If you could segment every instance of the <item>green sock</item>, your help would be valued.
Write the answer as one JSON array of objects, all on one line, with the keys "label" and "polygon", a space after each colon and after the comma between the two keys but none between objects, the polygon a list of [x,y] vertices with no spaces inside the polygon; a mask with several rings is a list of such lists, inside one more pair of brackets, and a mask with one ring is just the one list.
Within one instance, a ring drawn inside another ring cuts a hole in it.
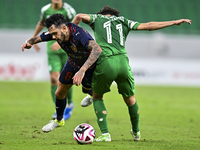
[{"label": "green sock", "polygon": [[132,106],[128,106],[130,118],[132,126],[132,130],[135,132],[138,132],[139,130],[139,123],[140,119],[139,112],[139,108],[137,102],[133,105]]},{"label": "green sock", "polygon": [[107,117],[107,111],[105,106],[103,100],[99,100],[101,99],[97,100],[93,100],[93,105],[95,112],[95,113],[97,117],[97,122],[102,133],[109,133],[107,124],[107,120],[106,115]]},{"label": "green sock", "polygon": [[68,92],[66,97],[67,99],[67,104],[69,104],[73,102],[72,95],[72,87],[71,87]]},{"label": "green sock", "polygon": [[55,105],[56,100],[55,93],[57,89],[57,85],[53,86],[51,86],[51,93],[53,102]]}]

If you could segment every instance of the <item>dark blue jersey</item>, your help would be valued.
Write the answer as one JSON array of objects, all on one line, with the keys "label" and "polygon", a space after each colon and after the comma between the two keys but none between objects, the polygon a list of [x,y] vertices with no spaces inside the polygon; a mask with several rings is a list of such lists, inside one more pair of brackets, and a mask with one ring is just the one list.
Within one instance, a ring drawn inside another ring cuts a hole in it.
[{"label": "dark blue jersey", "polygon": [[[60,43],[58,42],[61,47],[68,55],[68,63],[69,63],[74,67],[77,69],[81,69],[80,68],[85,62],[88,58],[91,52],[91,48],[90,50],[88,47],[89,40],[94,40],[88,32],[82,28],[72,23],[69,23],[65,26],[68,26],[70,31],[70,36],[68,41],[66,42],[64,41]],[[51,37],[53,36],[47,32],[43,32],[40,36],[42,40],[42,41],[46,41],[55,40]],[[89,68],[92,68],[96,65],[94,64]]]}]

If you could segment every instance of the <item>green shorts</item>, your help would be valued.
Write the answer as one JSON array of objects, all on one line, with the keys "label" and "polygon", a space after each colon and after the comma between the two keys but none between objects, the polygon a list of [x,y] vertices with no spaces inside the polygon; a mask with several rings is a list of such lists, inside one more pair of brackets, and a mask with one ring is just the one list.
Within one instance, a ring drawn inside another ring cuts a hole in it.
[{"label": "green shorts", "polygon": [[94,92],[100,95],[102,95],[105,93],[110,91],[110,87],[113,81],[117,82],[117,86],[119,94],[121,94],[127,97],[133,96],[135,94],[134,79],[131,69],[131,68],[129,65],[129,61],[127,55],[114,55],[116,56],[111,56],[106,59],[96,66],[96,68],[93,74],[92,81],[92,88]]},{"label": "green shorts", "polygon": [[58,72],[56,71],[60,72],[64,66],[66,62],[68,57],[66,53],[58,53],[55,51],[56,52],[47,53],[48,63],[49,72]]}]

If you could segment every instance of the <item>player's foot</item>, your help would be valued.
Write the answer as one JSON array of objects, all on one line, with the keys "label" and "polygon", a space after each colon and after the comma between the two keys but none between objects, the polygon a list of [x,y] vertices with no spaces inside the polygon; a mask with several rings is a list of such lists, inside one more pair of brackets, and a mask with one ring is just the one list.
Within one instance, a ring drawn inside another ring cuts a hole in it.
[{"label": "player's foot", "polygon": [[111,141],[111,137],[109,133],[108,134],[99,136],[97,139],[94,140],[97,142],[104,142]]},{"label": "player's foot", "polygon": [[65,123],[63,118],[61,121],[58,121],[56,118],[55,120],[51,120],[49,124],[45,125],[42,129],[43,132],[49,132],[55,128],[57,127],[61,127],[64,126],[64,122]]},{"label": "player's foot", "polygon": [[92,104],[93,102],[93,98],[89,95],[87,95],[81,102],[81,106],[84,107],[86,107]]},{"label": "player's foot", "polygon": [[52,116],[52,120],[55,120],[57,117],[57,113],[55,112]]},{"label": "player's foot", "polygon": [[74,103],[72,103],[68,105],[65,109],[64,115],[63,116],[64,121],[65,120],[69,119],[72,113],[72,111],[74,107]]},{"label": "player's foot", "polygon": [[139,141],[141,137],[140,131],[136,132],[138,133],[133,132],[132,128],[130,132],[133,137],[134,142],[135,141]]}]

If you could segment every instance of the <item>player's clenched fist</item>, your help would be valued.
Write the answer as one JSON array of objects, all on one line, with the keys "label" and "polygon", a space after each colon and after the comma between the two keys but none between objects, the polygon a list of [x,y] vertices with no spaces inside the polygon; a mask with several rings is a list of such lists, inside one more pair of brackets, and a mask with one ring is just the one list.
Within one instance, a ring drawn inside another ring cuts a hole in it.
[{"label": "player's clenched fist", "polygon": [[26,44],[25,42],[22,46],[22,51],[24,51],[24,49],[29,49],[33,46],[31,44],[26,42]]}]

